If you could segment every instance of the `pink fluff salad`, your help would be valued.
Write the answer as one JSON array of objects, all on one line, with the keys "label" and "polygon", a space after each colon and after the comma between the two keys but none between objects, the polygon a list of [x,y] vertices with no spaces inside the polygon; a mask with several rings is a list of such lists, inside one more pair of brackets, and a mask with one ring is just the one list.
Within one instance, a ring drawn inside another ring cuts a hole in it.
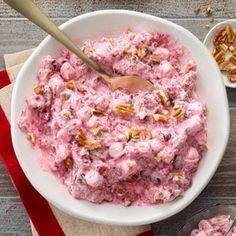
[{"label": "pink fluff salad", "polygon": [[[205,219],[200,221],[198,227],[198,229],[194,229],[191,233],[191,236],[224,236],[227,231],[228,231],[230,226],[231,226],[232,222],[230,215],[218,215],[209,219]],[[227,236],[236,236],[236,226],[233,226],[229,233],[228,232]]]},{"label": "pink fluff salad", "polygon": [[[37,74],[38,85],[42,85],[45,91],[41,94],[33,94],[26,98],[26,106],[19,117],[18,124],[21,130],[29,137],[33,135],[37,138],[33,147],[41,150],[39,161],[42,168],[47,171],[52,172],[66,187],[75,198],[82,199],[96,203],[109,202],[126,206],[135,205],[151,205],[160,204],[172,201],[183,194],[191,185],[193,174],[197,169],[203,153],[207,149],[206,114],[205,105],[197,99],[196,86],[197,79],[196,64],[191,60],[187,60],[189,52],[169,35],[156,32],[151,33],[146,31],[136,32],[127,31],[114,38],[101,38],[97,40],[84,42],[83,47],[84,52],[94,60],[110,74],[131,75],[138,75],[151,81],[155,86],[156,90],[151,92],[141,92],[132,94],[124,90],[111,91],[99,76],[91,70],[78,58],[67,50],[63,50],[58,58],[48,55],[41,61]],[[82,131],[87,139],[99,141],[102,147],[90,151],[75,139],[77,133]],[[135,127],[144,132],[151,132],[152,137],[148,139],[140,137],[136,140],[128,140],[126,136],[128,130]],[[114,111],[118,104],[132,104],[134,110],[132,114],[123,116],[118,115]],[[182,119],[178,120],[171,116],[173,106],[179,106],[184,112]],[[170,98],[171,106],[166,106],[157,94],[158,90],[163,90]],[[171,118],[166,122],[153,120],[154,113],[166,114]],[[146,54],[143,58],[137,57],[138,48],[146,48]],[[93,135],[91,129],[99,126],[102,130],[99,135]],[[92,114],[95,107],[105,111],[103,115]],[[76,89],[68,89],[66,83],[73,80]],[[151,60],[153,55],[161,60],[157,63]],[[69,157],[70,167],[66,166]]]}]

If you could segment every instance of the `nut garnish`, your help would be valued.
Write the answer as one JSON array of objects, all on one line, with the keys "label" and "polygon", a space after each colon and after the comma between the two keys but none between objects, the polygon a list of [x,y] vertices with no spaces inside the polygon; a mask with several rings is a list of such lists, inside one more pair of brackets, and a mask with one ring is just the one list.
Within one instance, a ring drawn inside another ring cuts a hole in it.
[{"label": "nut garnish", "polygon": [[85,135],[82,131],[80,131],[76,134],[75,139],[80,145],[85,147],[86,149],[90,150],[94,150],[100,148],[101,148],[101,143],[98,141],[92,140],[88,140]]},{"label": "nut garnish", "polygon": [[92,134],[96,136],[97,135],[101,134],[102,128],[100,127],[94,127],[96,128],[91,128],[90,130]]},{"label": "nut garnish", "polygon": [[142,48],[138,48],[137,52],[137,56],[141,59],[142,59],[147,55],[148,51],[148,49],[144,47],[140,47]]},{"label": "nut garnish", "polygon": [[75,84],[74,80],[70,80],[66,82],[66,87],[71,90],[75,90]]},{"label": "nut garnish", "polygon": [[231,67],[232,66],[230,62],[226,60],[227,61],[223,61],[219,66],[220,70],[225,71],[229,71]]},{"label": "nut garnish", "polygon": [[38,86],[34,88],[34,93],[39,95],[40,93],[41,95],[44,94],[45,90],[45,89],[43,85],[38,85]]},{"label": "nut garnish", "polygon": [[75,139],[80,145],[84,146],[86,142],[87,139],[85,135],[82,131],[80,131],[76,134]]},{"label": "nut garnish", "polygon": [[68,170],[73,168],[73,164],[74,162],[72,158],[73,157],[68,157],[64,160],[64,164],[66,168],[67,170],[68,168]]},{"label": "nut garnish", "polygon": [[168,115],[156,113],[157,114],[153,114],[153,117],[155,121],[159,121],[166,122],[169,120],[169,116]]},{"label": "nut garnish", "polygon": [[160,64],[160,60],[159,56],[155,55],[151,55],[150,58],[150,62],[153,64]]},{"label": "nut garnish", "polygon": [[179,120],[183,118],[184,117],[184,113],[183,109],[179,106],[174,106],[172,112],[172,116],[175,117],[176,120]]},{"label": "nut garnish", "polygon": [[123,53],[129,57],[132,57],[133,56],[133,52],[130,50],[125,50]]},{"label": "nut garnish", "polygon": [[104,115],[105,111],[105,109],[97,107],[92,109],[92,114],[95,115]]},{"label": "nut garnish", "polygon": [[220,64],[224,61],[224,55],[222,51],[219,51],[214,57],[217,63]]},{"label": "nut garnish", "polygon": [[234,39],[235,39],[235,35],[233,30],[231,26],[232,25],[228,25],[226,26],[226,30],[227,42],[229,43],[233,43]]},{"label": "nut garnish", "polygon": [[129,132],[128,133],[128,137],[127,135],[128,139],[128,140],[135,141],[137,141],[140,137],[140,130],[136,128],[131,128]]},{"label": "nut garnish", "polygon": [[206,10],[205,10],[207,15],[212,15],[214,11],[213,7],[210,5],[209,4],[206,8]]},{"label": "nut garnish", "polygon": [[226,72],[228,78],[231,82],[235,82],[235,79],[233,75],[236,75],[236,67],[235,69],[236,63],[236,54],[235,50],[236,40],[236,35],[231,25],[229,24],[228,24],[217,31],[214,37],[213,43],[215,47],[213,50],[213,55],[216,61],[219,66],[220,70]]},{"label": "nut garnish", "polygon": [[158,162],[161,161],[162,158],[161,157],[158,153],[154,158],[154,159],[158,161]]},{"label": "nut garnish", "polygon": [[236,75],[233,75],[229,74],[228,77],[228,79],[232,82],[236,82]]},{"label": "nut garnish", "polygon": [[170,99],[167,93],[163,90],[158,90],[160,91],[155,91],[156,93],[160,98],[163,104],[163,105],[167,107],[171,105]]},{"label": "nut garnish", "polygon": [[231,46],[230,44],[229,49],[232,53],[235,51],[235,47],[232,45]]},{"label": "nut garnish", "polygon": [[219,29],[215,34],[213,41],[214,45],[216,46],[222,42],[224,42],[226,38],[226,34],[225,27],[223,27]]},{"label": "nut garnish", "polygon": [[194,69],[194,65],[190,64],[186,65],[184,68],[185,72],[189,72]]},{"label": "nut garnish", "polygon": [[100,142],[92,140],[92,141],[87,140],[85,143],[84,147],[89,150],[93,150],[98,149],[102,147]]},{"label": "nut garnish", "polygon": [[29,133],[28,136],[29,141],[34,145],[35,145],[36,141],[36,135],[33,133]]},{"label": "nut garnish", "polygon": [[128,103],[126,104],[118,104],[115,108],[115,113],[118,115],[129,115],[133,113],[134,111],[133,105]]},{"label": "nut garnish", "polygon": [[219,44],[218,48],[221,52],[225,53],[228,49],[228,46],[224,43],[220,43],[222,44]]},{"label": "nut garnish", "polygon": [[229,61],[235,65],[236,65],[236,54],[233,54],[229,59]]},{"label": "nut garnish", "polygon": [[236,66],[232,66],[229,70],[229,74],[232,75],[236,75]]},{"label": "nut garnish", "polygon": [[196,16],[197,15],[200,13],[201,9],[198,3],[195,8],[193,10]]}]

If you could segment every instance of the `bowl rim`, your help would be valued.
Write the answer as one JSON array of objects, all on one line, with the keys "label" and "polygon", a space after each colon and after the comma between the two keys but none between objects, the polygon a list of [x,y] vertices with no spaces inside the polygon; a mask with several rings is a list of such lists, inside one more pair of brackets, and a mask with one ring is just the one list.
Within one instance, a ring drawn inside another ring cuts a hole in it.
[{"label": "bowl rim", "polygon": [[190,221],[200,214],[201,214],[212,209],[219,207],[229,207],[236,208],[236,205],[234,204],[232,204],[228,203],[230,204],[224,203],[225,204],[216,203],[216,204],[208,206],[209,207],[204,207],[200,209],[195,212],[192,213],[188,218],[186,222],[181,225],[177,231],[177,232],[176,236],[181,236],[180,233],[183,233],[181,232],[188,223]]},{"label": "bowl rim", "polygon": [[[189,197],[188,201],[183,202],[177,207],[162,216],[157,217],[153,216],[151,217],[147,217],[141,220],[137,218],[128,221],[121,218],[119,221],[111,219],[109,217],[105,219],[101,217],[95,215],[91,217],[86,214],[87,213],[75,211],[74,209],[70,209],[60,203],[46,193],[36,181],[32,180],[29,176],[30,175],[28,171],[21,162],[21,158],[17,158],[25,174],[33,186],[45,199],[51,203],[56,207],[66,213],[73,216],[81,219],[98,223],[103,223],[115,225],[142,225],[160,221],[172,216],[181,211],[186,207],[192,203],[207,185],[214,174],[221,160],[228,141],[229,133],[229,115],[228,102],[226,93],[224,85],[222,80],[223,98],[224,96],[224,104],[228,105],[225,109],[226,122],[225,126],[226,128],[225,137],[222,141],[222,148],[219,154],[220,157],[216,163],[215,161],[215,166],[212,172],[209,176],[209,180],[204,182],[195,194]],[[73,18],[60,25],[59,28],[63,29],[70,25],[71,23],[88,18],[93,17],[104,15],[117,14],[126,14],[132,16],[137,16],[145,18],[152,21],[158,21],[161,23],[167,24],[183,32],[199,46],[206,54],[210,55],[209,51],[195,35],[183,27],[167,20],[151,15],[135,11],[115,9],[107,10],[102,10],[86,13]],[[27,65],[31,60],[34,57],[40,52],[42,47],[51,39],[51,36],[47,36],[47,37],[43,39],[36,49],[31,55],[28,59],[16,78],[20,78],[26,71]],[[16,97],[18,85],[20,84],[20,79],[17,79],[14,85],[12,94],[11,115],[11,123],[14,124],[15,111],[14,109],[15,105],[14,103],[17,99]],[[11,134],[14,149],[17,155],[16,145],[17,147],[17,139],[14,133],[14,128],[11,124]],[[214,63],[214,59],[211,57],[208,59],[213,61]],[[220,73],[218,70],[217,72],[220,77]]]},{"label": "bowl rim", "polygon": [[[213,27],[209,30],[203,41],[203,43],[209,50],[208,45],[213,35],[217,29],[226,24],[229,24],[233,22],[235,23],[235,27],[236,25],[236,19],[229,19],[218,23]],[[223,80],[226,87],[231,88],[236,88],[236,82],[232,83],[234,82],[227,81],[227,83],[224,79],[222,72],[221,71],[222,80]]]}]

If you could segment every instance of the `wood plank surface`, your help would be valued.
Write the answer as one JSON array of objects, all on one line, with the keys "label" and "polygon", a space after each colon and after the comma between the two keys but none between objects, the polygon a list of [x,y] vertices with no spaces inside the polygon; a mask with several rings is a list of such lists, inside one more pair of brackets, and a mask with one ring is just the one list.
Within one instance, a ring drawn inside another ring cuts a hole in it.
[{"label": "wood plank surface", "polygon": [[[236,1],[232,0],[214,0],[208,1],[202,0],[196,1],[192,0],[148,0],[144,1],[136,0],[81,0],[63,0],[59,1],[55,0],[37,0],[36,3],[51,17],[73,17],[83,13],[96,10],[109,9],[122,9],[133,10],[143,12],[165,18],[172,17],[180,17],[178,18],[187,17],[206,17],[205,9],[208,4],[211,4],[214,9],[213,15],[214,17],[231,18],[235,18]],[[5,4],[1,3],[0,14],[0,18],[5,17],[20,17],[20,14],[17,13]],[[193,9],[196,7],[197,3],[198,2],[201,7],[201,11],[199,15],[196,16]]]},{"label": "wood plank surface", "polygon": [[[209,29],[205,27],[210,22],[204,11],[206,5],[210,3],[214,9],[213,17],[215,21],[209,26],[211,27],[222,20],[236,17],[236,0],[217,0],[207,1],[203,0],[197,1],[191,0],[148,0],[146,1],[134,0],[63,0],[59,1],[53,0],[36,0],[35,2],[39,4],[46,13],[58,24],[62,23],[73,17],[90,11],[104,9],[126,9],[140,11],[168,19],[188,29],[202,41]],[[178,228],[196,211],[202,208],[218,203],[236,204],[236,149],[235,145],[236,141],[236,92],[232,89],[227,89],[227,94],[229,99],[231,123],[231,128],[229,142],[223,159],[215,175],[206,188],[194,202],[184,210],[178,214],[166,220],[152,225],[156,236],[174,236]],[[14,52],[37,46],[46,34],[12,10],[1,1],[0,4],[0,68],[4,67],[3,58],[3,54]],[[0,236],[20,235],[25,236],[31,235],[30,225],[26,214],[10,180],[1,162],[0,163]],[[202,9],[201,13],[196,16],[193,9],[198,2]]]}]

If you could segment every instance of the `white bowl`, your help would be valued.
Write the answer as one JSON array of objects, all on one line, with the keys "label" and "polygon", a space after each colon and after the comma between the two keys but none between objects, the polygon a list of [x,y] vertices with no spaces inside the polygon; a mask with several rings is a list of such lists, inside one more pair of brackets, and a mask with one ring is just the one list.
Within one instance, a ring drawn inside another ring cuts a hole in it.
[{"label": "white bowl", "polygon": [[[231,19],[219,23],[214,26],[208,33],[205,38],[203,43],[204,43],[207,48],[208,48],[210,52],[212,52],[214,47],[213,44],[213,40],[214,36],[218,29],[229,24],[231,24],[234,30],[236,30],[236,21],[235,19]],[[223,82],[224,80],[225,86],[233,88],[236,88],[236,82],[232,82],[228,80],[226,73],[222,72]]]},{"label": "white bowl", "polygon": [[31,94],[33,89],[36,85],[36,81],[35,76],[38,65],[41,59],[48,54],[57,55],[62,47],[57,41],[48,36],[43,41],[34,52],[27,61],[20,72],[15,83],[13,91],[11,113],[11,128],[13,144],[17,157],[22,168],[28,178],[32,184],[38,191],[42,195],[51,203],[65,212],[79,218],[95,222],[120,225],[137,225],[151,223],[165,219],[177,213],[190,204],[200,193],[211,179],[222,158],[227,143],[229,131],[229,114],[227,98],[225,88],[219,71],[214,60],[203,44],[191,33],[185,29],[177,25],[166,20],[145,14],[136,12],[121,10],[104,10],[85,14],[74,18],[63,24],[61,27],[71,38],[78,42],[88,39],[93,39],[104,35],[109,36],[116,35],[129,28],[135,31],[145,29],[150,31],[154,30],[171,34],[178,39],[180,43],[188,48],[192,58],[198,63],[198,93],[201,100],[207,102],[208,114],[207,128],[208,134],[208,151],[200,163],[199,168],[193,179],[192,187],[180,198],[170,203],[151,207],[139,207],[135,206],[127,207],[105,203],[100,205],[93,204],[89,202],[80,200],[75,200],[57,180],[52,174],[42,171],[37,161],[39,152],[33,151],[24,135],[19,129],[17,125],[17,118],[25,106],[25,97]]}]

